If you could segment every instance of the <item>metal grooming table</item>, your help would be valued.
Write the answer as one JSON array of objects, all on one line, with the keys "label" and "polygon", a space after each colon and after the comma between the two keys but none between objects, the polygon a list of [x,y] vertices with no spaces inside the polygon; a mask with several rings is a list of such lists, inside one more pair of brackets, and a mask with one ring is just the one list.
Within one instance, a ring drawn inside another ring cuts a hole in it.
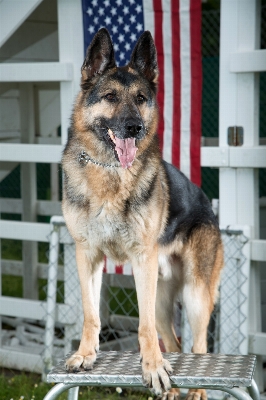
[{"label": "metal grooming table", "polygon": [[[163,356],[170,362],[173,369],[173,373],[170,378],[172,387],[187,388],[199,388],[219,390],[226,392],[240,400],[260,400],[260,396],[258,388],[253,378],[256,361],[256,357],[252,355],[197,354],[163,353]],[[127,352],[107,351],[109,352],[99,352],[93,370],[89,371],[82,370],[76,373],[70,373],[65,371],[65,359],[60,362],[47,376],[47,382],[57,383],[48,393],[43,400],[54,400],[63,392],[72,388],[72,399],[77,399],[79,386],[132,387],[143,387],[142,376],[139,353]],[[242,388],[247,388],[248,392]]]}]

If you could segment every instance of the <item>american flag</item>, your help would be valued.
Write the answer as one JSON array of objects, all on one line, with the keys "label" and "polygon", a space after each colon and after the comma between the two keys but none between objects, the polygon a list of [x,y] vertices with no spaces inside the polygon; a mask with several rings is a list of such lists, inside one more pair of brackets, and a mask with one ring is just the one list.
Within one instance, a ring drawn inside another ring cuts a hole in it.
[{"label": "american flag", "polygon": [[[201,129],[201,104],[202,82],[201,47],[201,0],[82,0],[84,31],[84,48],[85,52],[94,35],[100,28],[104,27],[108,29],[114,44],[117,66],[127,65],[137,40],[144,30],[149,30],[153,36],[157,50],[158,63],[160,72],[159,81],[158,100],[161,116],[158,128],[158,132],[162,154],[164,159],[178,167],[191,181],[200,186],[201,182],[200,153]],[[130,266],[116,267],[116,273],[130,271]]]}]

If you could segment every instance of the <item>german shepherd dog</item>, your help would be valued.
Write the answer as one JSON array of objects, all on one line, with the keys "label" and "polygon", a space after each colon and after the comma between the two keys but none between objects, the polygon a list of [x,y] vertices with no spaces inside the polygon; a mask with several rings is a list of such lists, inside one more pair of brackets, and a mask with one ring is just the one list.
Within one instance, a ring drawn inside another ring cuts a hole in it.
[{"label": "german shepherd dog", "polygon": [[[63,194],[63,212],[67,226],[76,244],[76,258],[81,287],[84,316],[83,333],[78,351],[65,362],[67,370],[77,372],[82,366],[86,371],[93,367],[99,347],[99,334],[100,330],[99,305],[104,255],[120,264],[128,261],[132,264],[137,293],[139,312],[139,326],[138,335],[144,384],[155,394],[171,399],[178,398],[179,392],[170,385],[171,366],[162,356],[159,346],[157,332],[161,335],[167,352],[180,352],[181,348],[173,327],[173,306],[177,295],[184,303],[193,335],[193,353],[203,353],[207,351],[207,328],[216,297],[220,274],[223,264],[223,249],[218,225],[207,198],[199,188],[193,184],[175,167],[162,160],[158,144],[157,126],[158,122],[158,106],[156,102],[158,71],[156,50],[151,34],[147,31],[142,34],[133,50],[129,64],[124,67],[116,67],[113,45],[108,31],[102,28],[94,37],[88,49],[81,70],[81,88],[74,105],[69,138],[63,154],[64,185]],[[206,392],[201,389],[191,389],[188,395],[190,399],[206,399]]]}]

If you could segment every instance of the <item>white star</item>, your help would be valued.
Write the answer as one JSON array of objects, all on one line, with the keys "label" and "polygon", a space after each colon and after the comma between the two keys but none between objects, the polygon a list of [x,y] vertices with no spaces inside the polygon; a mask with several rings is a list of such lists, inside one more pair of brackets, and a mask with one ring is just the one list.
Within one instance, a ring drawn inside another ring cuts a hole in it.
[{"label": "white star", "polygon": [[143,28],[142,24],[138,23],[136,27],[137,31],[140,32],[144,29]]},{"label": "white star", "polygon": [[112,24],[111,23],[111,18],[108,16],[107,16],[104,21],[105,21],[106,25]]},{"label": "white star", "polygon": [[124,25],[124,28],[123,28],[126,33],[127,33],[131,30],[130,29],[129,25]]},{"label": "white star", "polygon": [[114,34],[118,33],[118,29],[116,25],[114,25],[113,24],[112,29],[113,34]]},{"label": "white star", "polygon": [[100,7],[102,8],[99,8],[99,11],[98,11],[101,16],[104,15],[104,8]]},{"label": "white star", "polygon": [[94,26],[90,25],[90,28],[89,26],[88,31],[91,33],[89,34],[93,34],[95,30]]},{"label": "white star", "polygon": [[131,5],[135,3],[135,0],[129,0],[129,1]]},{"label": "white star", "polygon": [[136,16],[135,15],[131,15],[130,18],[130,20],[132,24],[136,22]]},{"label": "white star", "polygon": [[116,0],[116,2],[117,6],[121,6],[122,4],[122,0]]},{"label": "white star", "polygon": [[129,8],[126,6],[124,6],[123,11],[125,15],[129,13]]},{"label": "white star", "polygon": [[114,45],[114,49],[117,53],[119,50],[119,46],[116,42]]},{"label": "white star", "polygon": [[124,60],[125,58],[125,53],[121,52],[119,55],[120,60]]},{"label": "white star", "polygon": [[98,0],[92,0],[92,4],[94,8],[95,7],[98,5]]},{"label": "white star", "polygon": [[122,34],[121,33],[118,37],[118,39],[120,43],[124,41],[124,35]]},{"label": "white star", "polygon": [[112,7],[111,11],[110,11],[113,16],[117,14],[117,9],[113,7]]},{"label": "white star", "polygon": [[87,12],[90,17],[93,13],[93,10],[90,8],[88,8]]},{"label": "white star", "polygon": [[132,33],[130,36],[130,38],[132,42],[136,41],[136,38],[137,40],[136,34]]},{"label": "white star", "polygon": [[121,16],[119,16],[118,19],[119,24],[122,24],[123,22],[123,17]]},{"label": "white star", "polygon": [[110,6],[110,0],[104,0],[105,7],[106,7]]},{"label": "white star", "polygon": [[125,47],[126,51],[129,51],[131,47],[129,43],[126,43],[124,47]]},{"label": "white star", "polygon": [[135,9],[137,12],[138,13],[142,12],[142,8],[141,5],[137,5],[137,7]]},{"label": "white star", "polygon": [[93,22],[94,20],[94,24],[98,24],[99,18],[98,17],[94,17]]}]

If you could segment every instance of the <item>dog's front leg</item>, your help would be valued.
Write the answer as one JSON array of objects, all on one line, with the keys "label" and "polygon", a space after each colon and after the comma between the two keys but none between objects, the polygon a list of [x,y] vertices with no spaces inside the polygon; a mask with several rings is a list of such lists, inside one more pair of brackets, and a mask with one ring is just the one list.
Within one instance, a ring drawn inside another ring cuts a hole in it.
[{"label": "dog's front leg", "polygon": [[169,374],[173,371],[168,361],[163,359],[159,346],[157,334],[155,326],[155,307],[158,271],[158,250],[157,245],[153,248],[132,262],[137,293],[139,310],[139,340],[142,364],[143,381],[146,386],[149,387],[154,394],[159,395],[171,388]]},{"label": "dog's front leg", "polygon": [[91,369],[96,359],[96,354],[99,348],[99,338],[100,326],[99,309],[100,295],[102,276],[102,267],[101,262],[96,263],[96,265],[92,265],[87,256],[86,248],[81,243],[76,243],[76,258],[79,277],[80,281],[84,318],[82,337],[78,351],[69,358],[66,362],[66,369],[75,372],[77,372],[82,365],[86,371],[87,370]]}]

